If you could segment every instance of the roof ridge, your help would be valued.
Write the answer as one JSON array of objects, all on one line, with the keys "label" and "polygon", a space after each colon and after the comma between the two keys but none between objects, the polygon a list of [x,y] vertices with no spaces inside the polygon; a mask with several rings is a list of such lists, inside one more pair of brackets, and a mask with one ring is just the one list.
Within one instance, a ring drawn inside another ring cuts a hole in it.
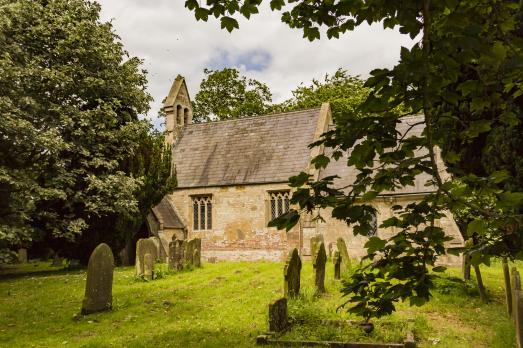
[{"label": "roof ridge", "polygon": [[220,120],[198,123],[194,123],[188,124],[185,128],[192,126],[204,125],[211,124],[229,122],[247,120],[252,119],[265,118],[284,115],[294,114],[302,112],[317,110],[319,111],[322,107],[317,107],[315,108],[311,108],[292,111],[276,113],[259,115],[250,116],[232,119]]}]

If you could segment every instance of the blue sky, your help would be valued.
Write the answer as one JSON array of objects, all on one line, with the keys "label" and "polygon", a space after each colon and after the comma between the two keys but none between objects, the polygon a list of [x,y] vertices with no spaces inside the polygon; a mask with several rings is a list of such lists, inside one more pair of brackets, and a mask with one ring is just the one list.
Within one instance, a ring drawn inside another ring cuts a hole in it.
[{"label": "blue sky", "polygon": [[302,83],[308,83],[314,78],[321,78],[327,73],[332,73],[339,67],[346,69],[351,74],[366,77],[371,70],[380,67],[392,67],[398,60],[401,46],[412,46],[412,40],[394,30],[385,30],[379,25],[362,25],[355,31],[347,34],[336,40],[321,39],[312,43],[303,38],[301,31],[288,28],[280,19],[281,13],[270,11],[265,1],[259,12],[248,20],[240,20],[240,29],[230,33],[221,29],[218,21],[211,16],[208,22],[196,22],[193,13],[184,8],[184,0],[98,0],[102,7],[102,21],[111,20],[127,51],[132,55],[143,59],[143,66],[148,72],[148,91],[155,98],[147,115],[159,129],[162,122],[157,116],[162,100],[168,92],[174,78],[179,74],[185,77],[191,95],[196,94],[204,74],[204,68],[235,67],[250,78],[255,78],[267,84],[273,93],[273,101],[280,102],[290,97],[293,89]]}]

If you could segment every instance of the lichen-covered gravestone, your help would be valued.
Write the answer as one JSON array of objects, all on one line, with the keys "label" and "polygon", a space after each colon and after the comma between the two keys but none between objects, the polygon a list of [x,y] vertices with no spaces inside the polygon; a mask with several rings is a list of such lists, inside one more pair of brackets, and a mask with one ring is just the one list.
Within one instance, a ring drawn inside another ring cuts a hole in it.
[{"label": "lichen-covered gravestone", "polygon": [[21,263],[27,263],[28,261],[27,253],[27,249],[23,248],[22,248],[18,250],[18,262]]},{"label": "lichen-covered gravestone", "polygon": [[200,250],[197,248],[195,248],[193,252],[193,266],[196,267],[201,267],[201,259]]},{"label": "lichen-covered gravestone", "polygon": [[341,261],[340,254],[338,250],[337,249],[334,253],[333,259],[334,269],[334,279],[340,279],[340,267]]},{"label": "lichen-covered gravestone", "polygon": [[155,260],[152,254],[146,253],[144,256],[144,276],[143,274],[144,279],[151,280],[154,278],[154,272]]},{"label": "lichen-covered gravestone", "polygon": [[88,265],[86,286],[84,300],[83,299],[81,314],[88,314],[108,310],[112,308],[112,288],[114,264],[114,256],[108,244],[102,243],[95,248],[89,259]]},{"label": "lichen-covered gravestone", "polygon": [[314,262],[314,257],[318,248],[320,243],[323,242],[323,236],[321,235],[317,235],[315,236],[310,238],[310,254],[312,257],[312,258]]},{"label": "lichen-covered gravestone", "polygon": [[288,325],[288,319],[287,298],[280,298],[269,305],[269,331],[275,332],[279,332],[284,330]]},{"label": "lichen-covered gravestone", "polygon": [[345,274],[349,271],[350,267],[350,260],[345,241],[344,242],[343,238],[338,238],[337,243],[337,250],[338,248],[340,259],[341,257],[340,270],[341,274]]},{"label": "lichen-covered gravestone", "polygon": [[154,244],[156,248],[156,257],[155,261],[162,261],[161,258],[162,258],[161,251],[161,243],[160,238],[159,238],[155,236],[151,236],[153,237],[149,237],[149,238]]},{"label": "lichen-covered gravestone", "polygon": [[317,293],[321,293],[325,292],[324,279],[325,281],[325,267],[327,259],[324,243],[320,241],[320,243],[313,258],[314,278],[316,290]]},{"label": "lichen-covered gravestone", "polygon": [[201,239],[197,238],[195,238],[186,242],[185,251],[185,264],[187,265],[191,265],[195,266],[193,262],[194,260],[194,250],[198,250],[200,257],[201,255]]},{"label": "lichen-covered gravestone", "polygon": [[175,270],[177,270],[176,261],[176,251],[177,243],[175,238],[174,240],[169,243],[169,247],[168,264],[168,269],[172,271]]},{"label": "lichen-covered gravestone", "polygon": [[284,296],[289,297],[295,297],[299,295],[300,289],[300,276],[302,265],[298,251],[295,247],[289,255],[284,268]]},{"label": "lichen-covered gravestone", "polygon": [[174,262],[176,270],[182,270],[184,266],[185,251],[186,247],[186,242],[183,240],[176,240],[176,247],[174,257]]},{"label": "lichen-covered gravestone", "polygon": [[148,238],[144,239],[138,239],[136,247],[136,261],[135,259],[136,276],[140,277],[144,275],[144,257],[146,253],[151,254],[153,260],[157,260],[157,249],[155,243],[151,239]]}]

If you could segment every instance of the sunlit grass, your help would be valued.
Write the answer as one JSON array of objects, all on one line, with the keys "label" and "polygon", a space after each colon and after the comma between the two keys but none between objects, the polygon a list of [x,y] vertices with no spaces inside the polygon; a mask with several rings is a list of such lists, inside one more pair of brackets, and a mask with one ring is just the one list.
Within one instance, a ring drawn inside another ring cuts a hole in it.
[{"label": "sunlit grass", "polygon": [[[0,346],[5,347],[185,347],[253,347],[256,336],[267,330],[267,307],[269,302],[281,296],[283,287],[283,264],[279,263],[230,263],[205,264],[203,268],[170,275],[162,265],[164,277],[151,282],[135,281],[133,267],[115,269],[112,311],[78,318],[84,290],[86,274],[84,270],[58,271],[42,263],[25,265],[20,269],[9,269],[10,274],[0,279]],[[414,333],[420,347],[514,347],[514,331],[505,311],[501,268],[499,263],[490,268],[482,267],[485,283],[490,292],[492,302],[487,305],[481,303],[476,293],[474,283],[466,284],[449,280],[448,276],[459,276],[459,269],[450,269],[435,291],[431,302],[421,307],[411,307],[406,304],[399,304],[397,313],[376,323],[376,330],[369,336],[356,329],[345,327],[338,328],[320,323],[323,319],[358,319],[336,309],[341,302],[339,290],[341,284],[333,279],[333,269],[330,263],[326,278],[327,293],[320,297],[314,296],[311,262],[304,262],[302,273],[302,296],[288,303],[291,317],[310,323],[297,325],[284,336],[291,339],[345,340],[394,342],[403,339],[407,324]],[[34,273],[36,269],[42,269],[41,273]],[[33,272],[28,276],[22,272]]]}]

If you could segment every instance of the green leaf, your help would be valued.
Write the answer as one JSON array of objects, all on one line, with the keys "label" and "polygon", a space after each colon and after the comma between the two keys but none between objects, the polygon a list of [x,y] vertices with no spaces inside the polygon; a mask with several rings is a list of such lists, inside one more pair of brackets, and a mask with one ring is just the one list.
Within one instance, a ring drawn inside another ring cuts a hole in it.
[{"label": "green leaf", "polygon": [[302,172],[301,173],[295,176],[290,177],[289,180],[289,186],[294,187],[300,187],[306,184],[310,177],[311,177],[308,173]]},{"label": "green leaf", "polygon": [[195,9],[195,18],[198,20],[207,21],[208,19],[209,12],[208,10],[204,8],[199,7]]},{"label": "green leaf", "polygon": [[370,237],[368,241],[366,242],[364,246],[367,250],[368,254],[372,254],[379,250],[380,250],[386,245],[387,241],[385,240],[380,239],[379,237],[373,236],[374,237]]},{"label": "green leaf", "polygon": [[470,236],[474,234],[475,233],[482,235],[486,232],[487,228],[487,226],[483,219],[475,219],[468,223],[467,228],[467,234]]},{"label": "green leaf", "polygon": [[325,168],[329,164],[330,160],[330,158],[322,154],[320,154],[310,161],[312,165],[313,163],[316,169]]},{"label": "green leaf", "polygon": [[285,5],[285,1],[283,0],[271,0],[270,3],[270,7],[272,11],[278,10],[279,11]]},{"label": "green leaf", "polygon": [[225,28],[228,32],[232,32],[235,28],[238,29],[239,27],[237,20],[231,17],[225,16],[224,16],[220,18],[221,24],[221,28],[223,29]]}]

